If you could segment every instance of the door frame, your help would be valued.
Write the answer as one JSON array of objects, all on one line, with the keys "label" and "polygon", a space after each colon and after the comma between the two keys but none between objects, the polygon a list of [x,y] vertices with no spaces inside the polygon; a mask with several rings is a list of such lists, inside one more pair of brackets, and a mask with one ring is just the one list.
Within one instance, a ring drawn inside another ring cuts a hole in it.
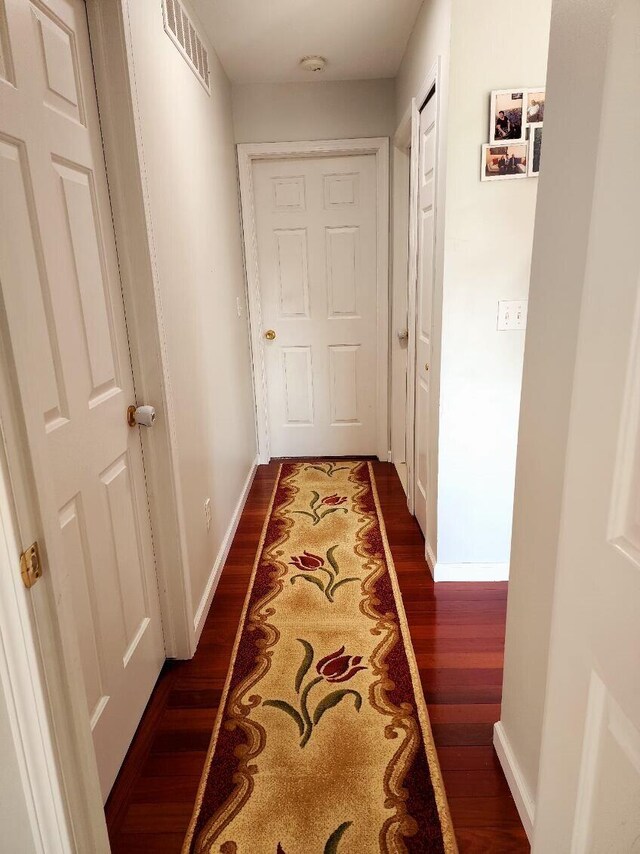
[{"label": "door frame", "polygon": [[5,699],[13,743],[21,776],[13,785],[22,786],[32,838],[38,851],[59,854],[71,850],[71,839],[51,729],[51,720],[40,672],[39,640],[35,633],[30,611],[32,604],[22,583],[18,570],[23,536],[18,521],[15,497],[11,482],[6,451],[7,432],[0,423],[0,688]]},{"label": "door frame", "polygon": [[380,460],[390,460],[389,394],[389,140],[385,137],[315,141],[237,144],[242,223],[247,287],[258,456],[261,465],[270,461],[270,436],[268,415],[267,382],[264,353],[255,205],[253,185],[253,163],[262,160],[368,155],[373,154],[376,159],[377,191],[377,237],[378,251],[376,283],[377,301],[377,363],[378,379],[376,412],[378,420],[376,442],[376,451]]},{"label": "door frame", "polygon": [[[0,481],[0,527],[4,532],[6,546],[1,555],[0,594],[7,607],[0,606],[0,644],[7,660],[5,690],[11,696],[16,713],[25,712],[16,722],[14,740],[23,753],[24,773],[38,810],[31,823],[33,833],[52,833],[53,851],[80,853],[86,851],[109,852],[109,845],[72,607],[71,581],[65,571],[59,533],[46,524],[39,510],[38,493],[50,485],[37,483],[37,463],[29,449],[0,290]],[[23,587],[18,559],[21,552],[35,540],[39,543],[43,574],[30,591]],[[49,851],[45,836],[41,852]]]},{"label": "door frame", "polygon": [[131,356],[136,404],[153,404],[158,415],[152,431],[141,430],[145,472],[166,656],[185,660],[193,656],[197,644],[195,615],[192,600],[181,485],[178,475],[177,441],[172,390],[167,364],[167,348],[148,187],[129,20],[129,7],[134,0],[85,0],[86,6],[102,137]]},{"label": "door frame", "polygon": [[[409,512],[414,515],[413,451],[414,445],[414,404],[412,395],[414,391],[412,377],[415,371],[415,335],[411,337],[412,315],[412,307],[410,297],[413,280],[414,300],[415,304],[415,266],[416,260],[414,256],[415,242],[411,239],[415,228],[415,208],[418,200],[415,192],[417,176],[417,159],[414,163],[413,153],[416,149],[414,113],[415,99],[412,100],[395,133],[393,141],[395,147],[409,155],[409,190],[407,224],[407,261],[405,277],[405,285],[407,292],[407,305],[406,322],[408,335],[407,344],[407,358],[405,410],[404,416],[405,424],[404,434],[405,442],[406,482],[406,496]],[[413,341],[414,353],[412,358],[410,342]],[[397,226],[394,215],[394,231]],[[395,317],[392,325],[397,326]]]},{"label": "door frame", "polygon": [[[392,461],[397,471],[406,495],[407,489],[407,422],[408,326],[409,219],[410,209],[410,111],[407,111],[405,122],[401,123],[392,140],[391,155],[391,188],[392,192],[391,209],[391,286],[390,381],[390,409]],[[407,336],[402,344],[400,337],[403,330]],[[401,359],[403,370],[396,364]]]},{"label": "door frame", "polygon": [[[407,321],[408,334],[407,361],[406,453],[407,459],[407,503],[410,513],[415,516],[415,385],[418,255],[418,219],[417,215],[418,195],[420,113],[433,87],[435,86],[436,110],[436,166],[434,180],[434,240],[437,235],[440,175],[441,105],[441,57],[438,56],[423,81],[416,95],[411,101],[410,114],[405,116],[396,133],[396,139],[411,149],[410,174],[409,251]],[[428,553],[428,545],[425,537],[426,560],[435,560]],[[436,253],[434,253],[434,266],[436,262]]]}]

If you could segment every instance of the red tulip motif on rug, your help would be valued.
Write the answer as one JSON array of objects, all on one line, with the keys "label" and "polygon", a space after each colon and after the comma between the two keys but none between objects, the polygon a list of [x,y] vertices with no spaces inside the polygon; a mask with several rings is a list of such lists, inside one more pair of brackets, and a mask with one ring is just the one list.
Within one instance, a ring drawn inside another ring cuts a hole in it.
[{"label": "red tulip motif on rug", "polygon": [[196,805],[183,850],[184,854],[403,854],[451,854],[457,850],[408,629],[378,501],[372,467],[368,462],[290,462],[281,466],[262,535]]}]

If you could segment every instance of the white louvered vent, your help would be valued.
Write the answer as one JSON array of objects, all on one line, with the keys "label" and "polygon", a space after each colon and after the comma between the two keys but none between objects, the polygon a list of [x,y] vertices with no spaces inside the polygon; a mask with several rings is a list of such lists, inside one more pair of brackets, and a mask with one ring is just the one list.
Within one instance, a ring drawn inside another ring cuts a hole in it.
[{"label": "white louvered vent", "polygon": [[209,94],[210,92],[210,75],[208,53],[202,42],[192,21],[182,4],[179,0],[163,0],[164,24],[165,30]]}]

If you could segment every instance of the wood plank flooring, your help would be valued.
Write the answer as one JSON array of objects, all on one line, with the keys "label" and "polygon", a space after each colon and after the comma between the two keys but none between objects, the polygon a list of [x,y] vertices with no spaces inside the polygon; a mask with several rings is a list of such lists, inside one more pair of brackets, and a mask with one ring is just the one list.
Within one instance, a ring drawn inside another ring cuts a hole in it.
[{"label": "wood plank flooring", "polygon": [[[492,728],[500,713],[506,597],[506,584],[433,584],[423,558],[424,546],[419,527],[407,510],[405,496],[393,465],[375,462],[374,467],[382,509],[420,671],[460,851],[464,854],[493,854],[530,850],[510,792],[492,747]],[[276,462],[259,468],[228,557],[195,657],[190,661],[166,663],[105,808],[113,854],[175,854],[179,852],[191,813],[229,663],[246,589],[278,466]]]}]

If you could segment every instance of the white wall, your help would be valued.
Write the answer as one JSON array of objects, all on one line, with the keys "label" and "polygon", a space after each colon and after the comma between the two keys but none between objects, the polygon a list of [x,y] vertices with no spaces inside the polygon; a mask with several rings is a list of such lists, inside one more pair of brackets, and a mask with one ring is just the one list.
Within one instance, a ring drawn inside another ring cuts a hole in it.
[{"label": "white wall", "polygon": [[490,90],[512,86],[540,86],[545,80],[551,0],[535,3],[519,0],[506,4],[491,0],[479,12],[474,0],[424,0],[396,80],[396,114],[399,122],[406,118],[408,107],[437,56],[441,60],[439,176],[436,222],[436,277],[434,286],[431,420],[430,427],[431,470],[429,485],[427,540],[437,563],[436,578],[454,576],[468,580],[508,576],[516,448],[524,340],[524,332],[496,332],[498,300],[527,297],[538,179],[488,183],[479,182],[481,145],[488,141]]},{"label": "white wall", "polygon": [[[175,423],[179,481],[194,612],[199,608],[243,487],[255,458],[255,435],[235,159],[229,83],[212,46],[208,45],[211,76],[210,97],[163,30],[161,3],[154,0],[136,0],[130,4],[130,30],[145,175],[149,196],[149,212],[166,340],[167,364]],[[205,527],[204,500],[211,497],[213,521],[209,533]]]},{"label": "white wall", "polygon": [[[570,0],[553,0],[544,144],[544,167],[541,173],[536,221],[519,433],[501,723],[525,788],[534,804],[537,799],[538,770],[547,678],[547,664],[568,429],[579,318],[589,234],[600,121],[600,105],[607,46],[609,4],[593,2],[576,5]],[[580,126],[580,144],[567,146],[566,128]]]},{"label": "white wall", "polygon": [[452,0],[424,0],[413,27],[396,79],[396,125],[400,123],[410,107],[411,99],[416,96],[419,88],[438,55],[444,58],[443,67],[447,68],[449,52]]},{"label": "white wall", "polygon": [[551,0],[516,0],[507,4],[494,0],[484,4],[480,15],[474,0],[453,0],[449,98],[446,230],[442,345],[438,533],[438,564],[482,563],[505,564],[509,562],[516,447],[524,339],[524,332],[496,332],[497,300],[527,297],[537,188],[537,179],[482,184],[479,179],[481,144],[488,141],[489,91],[500,87],[541,85],[545,82]]},{"label": "white wall", "polygon": [[392,135],[395,129],[394,80],[371,80],[324,82],[234,84],[232,90],[233,113],[236,142],[272,142],[386,136]]}]

